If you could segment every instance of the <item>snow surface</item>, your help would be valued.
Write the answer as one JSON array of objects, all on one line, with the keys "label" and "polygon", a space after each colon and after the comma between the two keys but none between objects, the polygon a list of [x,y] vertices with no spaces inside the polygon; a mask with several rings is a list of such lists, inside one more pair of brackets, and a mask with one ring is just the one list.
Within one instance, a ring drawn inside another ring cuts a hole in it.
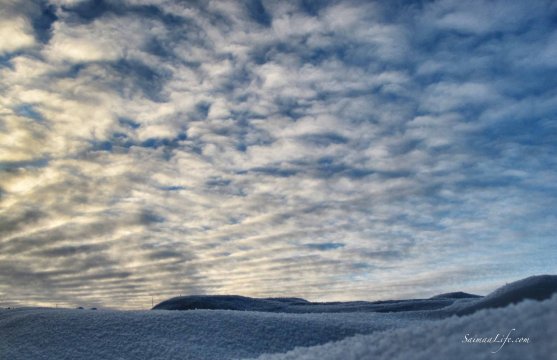
[{"label": "snow surface", "polygon": [[[371,303],[361,302],[319,304],[305,303],[303,299],[257,299],[281,303],[286,312],[273,312],[245,311],[254,305],[249,298],[230,298],[201,297],[196,299],[221,304],[242,304],[244,311],[224,310],[159,311],[123,311],[29,308],[0,310],[0,359],[85,359],[239,359],[243,358],[278,359],[495,359],[557,359],[557,295],[543,302],[528,300],[502,308],[490,309],[530,298],[538,300],[549,298],[556,288],[557,276],[545,276],[528,278],[504,287],[483,298],[449,299],[445,309],[423,310],[424,302],[440,300],[392,301]],[[515,335],[532,339],[530,344],[507,344],[496,354],[492,353],[500,344],[463,343],[464,336],[493,337],[498,333],[506,334],[514,327]],[[289,312],[289,306],[308,306],[314,309],[335,310],[322,313],[303,313]],[[471,315],[457,316],[468,312],[475,312]],[[371,311],[370,304],[374,306],[376,312]],[[338,312],[345,306],[346,312]]]},{"label": "snow surface", "polygon": [[413,322],[422,322],[425,317],[415,313],[394,315],[379,313],[290,314],[262,312],[219,310],[169,311],[120,311],[61,309],[31,309],[0,310],[0,359],[20,360],[31,359],[220,359],[255,357],[264,353],[285,352],[299,346],[317,345],[355,335],[404,326]]},{"label": "snow surface", "polygon": [[[411,325],[404,328],[379,332],[369,335],[361,335],[319,346],[299,348],[285,354],[261,355],[257,360],[324,360],[343,359],[347,360],[364,359],[384,360],[477,359],[503,359],[514,360],[533,359],[546,360],[557,359],[557,294],[549,300],[538,302],[530,300],[500,309],[486,309],[469,316],[461,317],[455,316],[442,320]],[[499,334],[502,339],[513,329],[510,338],[529,337],[530,343],[506,343],[501,347],[502,343],[464,343],[465,335],[469,338],[492,338]]]}]

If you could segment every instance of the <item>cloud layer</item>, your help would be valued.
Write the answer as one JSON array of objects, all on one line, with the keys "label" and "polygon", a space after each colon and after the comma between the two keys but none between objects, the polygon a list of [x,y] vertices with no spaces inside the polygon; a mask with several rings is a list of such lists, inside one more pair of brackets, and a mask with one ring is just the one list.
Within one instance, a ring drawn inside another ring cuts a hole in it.
[{"label": "cloud layer", "polygon": [[432,295],[440,290],[488,291],[494,283],[536,273],[554,273],[557,189],[557,7],[550,1],[448,1],[229,1],[194,2],[142,0],[110,1],[57,0],[36,2],[4,1],[0,34],[0,295],[4,304],[89,304],[130,308],[148,307],[153,295],[160,299],[182,293],[231,293],[252,296],[302,296],[313,300],[374,299]]}]

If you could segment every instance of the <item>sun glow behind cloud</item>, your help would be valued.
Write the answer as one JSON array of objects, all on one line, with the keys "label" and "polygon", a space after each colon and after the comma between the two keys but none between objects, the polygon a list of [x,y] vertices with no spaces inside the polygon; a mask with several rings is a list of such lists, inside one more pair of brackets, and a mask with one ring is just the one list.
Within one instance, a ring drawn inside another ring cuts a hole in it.
[{"label": "sun glow behind cloud", "polygon": [[223,1],[195,2],[130,0],[126,1],[2,1],[0,57],[0,302],[29,304],[80,303],[131,308],[148,306],[151,294],[161,298],[182,293],[231,293],[255,296],[300,296],[315,300],[425,296],[456,286],[456,290],[485,291],[502,281],[541,272],[555,272],[557,101],[555,7],[550,1],[522,2],[399,2]]}]

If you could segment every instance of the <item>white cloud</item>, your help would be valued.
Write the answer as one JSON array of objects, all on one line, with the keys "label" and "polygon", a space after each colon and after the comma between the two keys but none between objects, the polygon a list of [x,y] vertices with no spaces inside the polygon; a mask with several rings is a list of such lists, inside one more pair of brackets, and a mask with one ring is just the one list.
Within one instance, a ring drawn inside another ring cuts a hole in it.
[{"label": "white cloud", "polygon": [[13,0],[2,0],[2,12],[0,12],[0,55],[8,54],[13,52],[27,50],[35,46],[35,36],[33,27],[31,23],[31,18],[37,15],[38,11],[38,4]]},{"label": "white cloud", "polygon": [[32,29],[28,21],[24,18],[20,17],[8,19],[1,19],[0,26],[0,54],[15,51],[33,46],[35,42]]}]

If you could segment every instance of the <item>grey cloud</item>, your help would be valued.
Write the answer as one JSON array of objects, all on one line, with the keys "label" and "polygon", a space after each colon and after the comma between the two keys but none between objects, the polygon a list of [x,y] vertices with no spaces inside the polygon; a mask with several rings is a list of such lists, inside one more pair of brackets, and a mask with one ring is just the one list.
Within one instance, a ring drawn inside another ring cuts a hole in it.
[{"label": "grey cloud", "polygon": [[34,252],[33,254],[38,256],[53,257],[65,257],[72,256],[94,252],[98,252],[109,248],[108,244],[96,244],[94,245],[83,245],[77,246],[73,245],[50,248]]},{"label": "grey cloud", "polygon": [[344,247],[344,244],[340,243],[311,243],[305,245],[307,248],[312,249],[323,251],[325,251],[332,250]]},{"label": "grey cloud", "polygon": [[38,221],[46,216],[46,214],[39,210],[35,209],[23,209],[22,208],[23,212],[18,214],[9,214],[12,216],[7,216],[0,220],[0,233],[4,236],[9,234],[17,230],[21,230],[25,226],[27,226]]}]

